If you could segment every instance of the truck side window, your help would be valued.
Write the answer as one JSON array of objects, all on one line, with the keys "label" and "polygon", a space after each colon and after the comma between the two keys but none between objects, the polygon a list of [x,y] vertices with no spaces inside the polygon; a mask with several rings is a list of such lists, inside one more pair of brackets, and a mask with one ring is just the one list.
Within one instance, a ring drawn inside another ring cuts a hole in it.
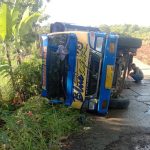
[{"label": "truck side window", "polygon": [[57,34],[55,35],[51,35],[49,36],[47,56],[47,85],[48,97],[49,99],[54,98],[60,98],[60,97],[65,99],[66,85],[67,74],[68,64],[68,55],[67,42],[68,38],[69,38],[67,34]]},{"label": "truck side window", "polygon": [[96,50],[100,52],[102,51],[103,39],[102,37],[97,37],[96,44]]}]

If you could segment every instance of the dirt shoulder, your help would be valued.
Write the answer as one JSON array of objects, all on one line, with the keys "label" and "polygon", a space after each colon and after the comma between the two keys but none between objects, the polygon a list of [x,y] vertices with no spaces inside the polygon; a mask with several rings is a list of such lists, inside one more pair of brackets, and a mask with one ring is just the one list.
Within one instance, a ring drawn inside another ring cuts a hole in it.
[{"label": "dirt shoulder", "polygon": [[136,58],[140,60],[145,63],[150,65],[150,45],[142,45],[142,47],[138,49]]}]

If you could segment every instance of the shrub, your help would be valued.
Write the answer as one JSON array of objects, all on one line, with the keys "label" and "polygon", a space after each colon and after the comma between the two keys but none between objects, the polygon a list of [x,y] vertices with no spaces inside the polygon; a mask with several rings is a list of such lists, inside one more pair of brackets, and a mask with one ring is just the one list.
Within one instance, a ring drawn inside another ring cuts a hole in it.
[{"label": "shrub", "polygon": [[10,81],[9,77],[7,76],[8,77],[2,76],[0,73],[0,82],[1,80],[0,85],[0,100],[4,102],[9,102],[14,98],[15,92]]},{"label": "shrub", "polygon": [[31,59],[33,60],[23,62],[22,64],[17,67],[14,71],[14,75],[16,87],[16,89],[19,94],[21,99],[24,100],[30,98],[31,96],[38,95],[40,93],[41,89],[41,60],[37,59]]},{"label": "shrub", "polygon": [[26,102],[25,102],[24,106],[19,109],[12,115],[5,117],[3,117],[3,119],[6,123],[5,130],[0,132],[0,146],[3,147],[3,146],[7,147],[6,150],[8,149],[21,150],[21,149],[26,150],[42,150],[42,149],[46,150],[55,148],[59,149],[59,141],[62,136],[67,136],[70,132],[75,131],[79,129],[79,125],[77,121],[77,119],[79,116],[79,112],[78,110],[74,110],[70,108],[62,106],[62,104],[60,108],[59,106],[55,107],[51,106],[51,108],[48,104],[48,102],[45,98],[37,97],[37,96],[30,99]]}]

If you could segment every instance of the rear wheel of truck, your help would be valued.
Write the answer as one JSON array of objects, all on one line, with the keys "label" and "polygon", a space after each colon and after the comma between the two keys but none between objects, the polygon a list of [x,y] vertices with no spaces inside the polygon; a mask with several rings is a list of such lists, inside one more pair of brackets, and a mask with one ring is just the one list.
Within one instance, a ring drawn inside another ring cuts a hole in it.
[{"label": "rear wheel of truck", "polygon": [[137,38],[128,37],[124,37],[120,36],[118,40],[118,47],[121,48],[136,48],[134,49],[139,48],[140,48],[142,44],[142,40]]},{"label": "rear wheel of truck", "polygon": [[116,109],[127,109],[129,105],[129,99],[125,99],[121,98],[123,99],[111,99],[110,102],[109,108]]}]

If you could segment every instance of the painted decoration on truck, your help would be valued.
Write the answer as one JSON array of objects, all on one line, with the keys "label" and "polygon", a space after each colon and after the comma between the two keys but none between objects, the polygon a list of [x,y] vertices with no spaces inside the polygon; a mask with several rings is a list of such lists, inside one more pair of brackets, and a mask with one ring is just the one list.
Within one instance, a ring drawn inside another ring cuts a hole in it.
[{"label": "painted decoration on truck", "polygon": [[82,103],[85,99],[86,82],[87,76],[88,65],[89,53],[90,49],[89,51],[88,40],[88,34],[86,33],[82,33],[83,32],[75,34],[77,35],[78,43],[77,53],[76,64],[75,75],[73,91],[74,95],[74,100],[72,104],[73,107],[77,108],[81,108]]}]

